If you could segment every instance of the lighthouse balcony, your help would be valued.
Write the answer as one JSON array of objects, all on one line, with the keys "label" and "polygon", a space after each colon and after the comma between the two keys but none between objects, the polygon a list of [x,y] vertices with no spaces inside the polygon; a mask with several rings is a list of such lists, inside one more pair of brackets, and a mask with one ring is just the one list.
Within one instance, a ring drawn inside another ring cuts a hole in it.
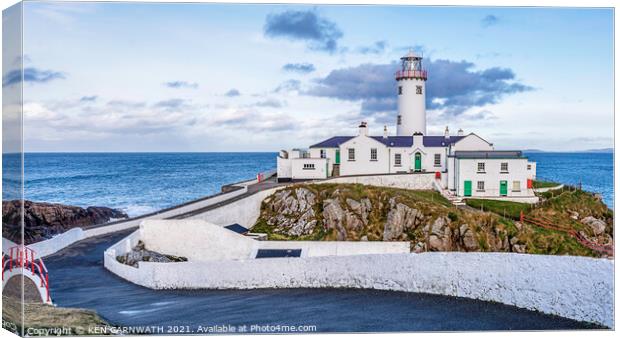
[{"label": "lighthouse balcony", "polygon": [[407,79],[418,79],[427,80],[427,71],[425,70],[410,70],[402,71],[403,70],[395,72],[395,76],[396,80]]}]

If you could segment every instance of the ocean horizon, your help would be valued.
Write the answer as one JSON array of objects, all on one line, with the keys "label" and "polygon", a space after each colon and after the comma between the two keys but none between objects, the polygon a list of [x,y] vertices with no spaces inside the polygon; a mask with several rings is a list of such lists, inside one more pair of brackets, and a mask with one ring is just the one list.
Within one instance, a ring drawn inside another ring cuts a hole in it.
[{"label": "ocean horizon", "polygon": [[[276,152],[29,152],[24,154],[25,164],[25,179],[24,196],[26,200],[74,205],[82,207],[103,206],[122,210],[132,217],[156,211],[220,192],[222,185],[255,178],[257,173],[276,169]],[[581,152],[533,152],[524,154],[537,163],[537,179],[576,185],[580,184],[584,190],[600,193],[609,207],[613,209],[613,153]],[[14,171],[19,162],[8,158],[20,154],[3,154],[3,169]],[[11,186],[9,177],[3,177],[3,186]],[[3,193],[5,199],[9,199],[6,189]]]}]

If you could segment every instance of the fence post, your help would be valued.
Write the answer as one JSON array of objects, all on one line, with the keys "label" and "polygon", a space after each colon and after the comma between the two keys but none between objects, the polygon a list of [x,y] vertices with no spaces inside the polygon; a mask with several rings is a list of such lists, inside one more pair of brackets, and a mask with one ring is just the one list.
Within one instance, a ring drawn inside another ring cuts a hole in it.
[{"label": "fence post", "polygon": [[520,211],[520,222],[523,222],[524,214],[523,216],[523,211]]}]

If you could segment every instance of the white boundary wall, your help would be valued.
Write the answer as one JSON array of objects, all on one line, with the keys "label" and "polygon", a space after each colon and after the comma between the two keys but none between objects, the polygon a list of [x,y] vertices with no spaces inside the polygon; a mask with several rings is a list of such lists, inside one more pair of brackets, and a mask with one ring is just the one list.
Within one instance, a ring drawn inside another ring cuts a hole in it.
[{"label": "white boundary wall", "polygon": [[104,260],[106,269],[133,283],[154,289],[198,289],[313,288],[364,288],[448,295],[497,302],[578,320],[597,323],[613,328],[613,261],[582,257],[537,255],[506,253],[459,253],[385,254],[296,258],[283,258],[171,263],[140,262],[138,269],[117,262],[115,256],[121,253],[126,244],[118,244],[105,252]]},{"label": "white boundary wall", "polygon": [[373,186],[399,188],[403,189],[418,190],[434,190],[435,173],[414,173],[414,174],[390,175],[358,176],[343,176],[322,181],[314,182],[308,182],[311,184],[330,184],[347,183],[368,185]]},{"label": "white boundary wall", "polygon": [[[243,185],[241,189],[222,194],[216,195],[211,198],[204,199],[175,208],[171,209],[149,216],[120,222],[108,225],[102,225],[98,227],[85,230],[81,228],[73,228],[50,239],[38,242],[28,245],[28,247],[34,250],[38,257],[43,257],[53,254],[78,241],[88,238],[124,230],[139,226],[142,221],[150,219],[162,219],[182,214],[197,209],[206,207],[243,194],[247,192],[247,185]],[[3,238],[3,244],[11,242]]]},{"label": "white boundary wall", "polygon": [[192,216],[186,219],[193,219],[204,220],[217,225],[224,226],[237,223],[247,228],[253,227],[260,214],[260,208],[263,200],[270,195],[285,187],[279,187],[261,191],[242,199],[226,205],[224,207],[218,208],[196,215]]}]

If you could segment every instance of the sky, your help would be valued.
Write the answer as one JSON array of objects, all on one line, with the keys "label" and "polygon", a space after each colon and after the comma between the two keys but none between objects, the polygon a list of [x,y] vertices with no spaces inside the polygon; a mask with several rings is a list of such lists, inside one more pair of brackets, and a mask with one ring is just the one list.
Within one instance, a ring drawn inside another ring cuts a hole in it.
[{"label": "sky", "polygon": [[[428,69],[427,94],[428,133],[440,135],[447,125],[454,134],[459,129],[475,133],[495,144],[496,149],[533,149],[568,151],[613,147],[613,11],[609,9],[374,6],[334,6],[126,3],[59,3],[27,2],[24,6],[24,115],[25,151],[59,152],[68,151],[271,151],[308,146],[335,135],[356,135],[359,121],[368,121],[371,134],[381,135],[385,124],[392,135],[396,132],[396,83],[393,76],[400,58],[411,49],[424,55],[423,66]],[[20,85],[19,73],[4,72],[3,87]]]}]

